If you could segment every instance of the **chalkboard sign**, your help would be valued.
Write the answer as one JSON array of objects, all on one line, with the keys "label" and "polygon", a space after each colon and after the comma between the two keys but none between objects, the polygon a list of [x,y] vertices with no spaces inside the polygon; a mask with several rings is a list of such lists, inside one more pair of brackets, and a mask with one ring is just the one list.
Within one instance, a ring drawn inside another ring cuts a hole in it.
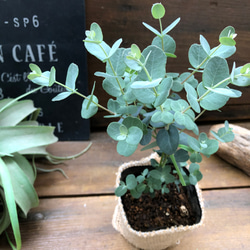
[{"label": "chalkboard sign", "polygon": [[[29,64],[34,63],[38,65],[43,71],[50,70],[51,66],[55,66],[57,71],[56,75],[57,81],[65,82],[67,69],[71,62],[76,63],[80,69],[77,85],[78,91],[86,94],[87,90],[87,75],[86,54],[82,40],[85,38],[85,5],[84,0],[74,0],[72,1],[64,0],[0,0],[0,99],[9,97],[13,98],[28,91],[38,87],[27,79],[27,75],[30,71]],[[82,99],[74,94],[67,99],[59,102],[51,102],[52,97],[65,90],[57,85],[53,85],[52,88],[45,87],[37,93],[31,95],[26,98],[33,99],[36,107],[42,108],[39,118],[40,124],[55,126],[55,134],[62,140],[84,140],[89,138],[89,121],[82,119],[80,114]]]}]

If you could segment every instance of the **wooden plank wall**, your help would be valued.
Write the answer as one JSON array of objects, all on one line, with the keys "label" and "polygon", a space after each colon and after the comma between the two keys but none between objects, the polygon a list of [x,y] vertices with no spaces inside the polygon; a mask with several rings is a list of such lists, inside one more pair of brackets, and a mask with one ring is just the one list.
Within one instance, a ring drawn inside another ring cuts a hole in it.
[{"label": "wooden plank wall", "polygon": [[[163,0],[162,2],[166,8],[167,14],[163,22],[163,27],[165,27],[177,18],[181,16],[181,21],[175,29],[169,33],[175,38],[177,44],[176,59],[169,59],[168,66],[168,71],[177,72],[185,72],[189,66],[187,57],[188,49],[192,43],[199,43],[199,34],[205,35],[212,48],[218,45],[218,35],[224,27],[231,25],[235,27],[237,35],[237,52],[229,60],[229,65],[236,61],[238,66],[242,65],[250,61],[250,54],[248,45],[250,42],[250,20],[249,16],[250,10],[250,5],[248,0],[202,0],[204,1],[196,0]],[[158,22],[151,17],[150,11],[152,4],[157,1],[152,0],[86,0],[86,24],[87,30],[92,22],[96,22],[101,25],[104,35],[104,39],[110,46],[118,39],[123,37],[122,47],[129,47],[132,43],[136,43],[141,49],[145,48],[151,41],[153,37],[151,33],[142,25],[142,21],[147,22],[158,29]],[[204,122],[217,122],[225,119],[234,120],[250,120],[250,87],[244,89],[243,96],[239,99],[231,99],[226,107],[222,109],[224,112],[207,112],[201,117],[199,121]],[[95,80],[97,84],[95,93],[100,99],[101,104],[106,105],[108,97],[102,89],[101,85],[102,79],[93,76],[94,72],[104,70],[104,65],[92,56],[88,56],[88,71],[89,89],[91,89]],[[94,129],[106,126],[108,121],[103,118],[104,112],[101,112],[91,119],[91,127]]]}]

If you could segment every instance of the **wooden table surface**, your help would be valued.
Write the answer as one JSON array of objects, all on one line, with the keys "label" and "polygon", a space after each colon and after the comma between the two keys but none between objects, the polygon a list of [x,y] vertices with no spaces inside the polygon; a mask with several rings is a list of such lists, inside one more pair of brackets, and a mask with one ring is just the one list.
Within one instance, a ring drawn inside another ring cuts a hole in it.
[{"label": "wooden table surface", "polygon": [[[150,154],[150,152],[137,150],[135,154],[128,158],[120,156],[116,153],[116,143],[103,132],[96,132],[91,134],[92,147],[88,152],[79,158],[58,165],[68,174],[69,179],[65,179],[59,172],[39,174],[35,186],[40,198],[40,203],[38,207],[31,210],[26,220],[21,220],[20,224],[22,237],[23,250],[49,249],[56,250],[66,249],[107,250],[131,250],[137,249],[130,245],[111,225],[112,216],[115,205],[114,186],[117,167],[124,162],[139,159]],[[201,168],[204,176],[199,185],[202,189],[205,206],[205,221],[203,226],[182,240],[180,244],[171,249],[199,250],[224,249],[250,249],[250,178],[240,170],[227,163],[215,155],[202,161]],[[86,142],[59,142],[49,148],[50,152],[62,156],[75,154],[90,143]],[[0,250],[10,249],[5,238],[0,236]],[[39,167],[48,168],[54,168],[54,166],[38,163]],[[208,131],[209,126],[201,126],[200,131]],[[250,123],[243,123],[244,127],[250,128]]]}]

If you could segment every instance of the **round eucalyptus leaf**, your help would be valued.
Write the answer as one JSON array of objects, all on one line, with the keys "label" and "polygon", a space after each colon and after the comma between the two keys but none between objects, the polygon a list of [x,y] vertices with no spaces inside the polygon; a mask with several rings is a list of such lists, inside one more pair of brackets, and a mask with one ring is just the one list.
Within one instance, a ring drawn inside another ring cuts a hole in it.
[{"label": "round eucalyptus leaf", "polygon": [[191,130],[193,130],[195,126],[195,125],[194,121],[186,114],[178,111],[176,113],[175,111],[174,117],[175,121],[180,125],[183,125],[186,129]]},{"label": "round eucalyptus leaf", "polygon": [[128,129],[128,134],[126,138],[126,141],[128,144],[137,145],[139,144],[142,138],[143,134],[142,130],[140,128],[133,126]]},{"label": "round eucalyptus leaf", "polygon": [[129,190],[135,189],[137,185],[137,181],[135,176],[133,174],[129,174],[126,178],[126,185]]},{"label": "round eucalyptus leaf", "polygon": [[236,42],[233,38],[229,37],[221,37],[219,40],[219,41],[222,45],[229,46],[235,46],[236,44]]},{"label": "round eucalyptus leaf", "polygon": [[234,46],[220,45],[216,47],[211,50],[211,57],[217,57],[217,56],[222,58],[226,58],[225,59],[231,56],[236,52],[236,47]]},{"label": "round eucalyptus leaf", "polygon": [[142,131],[143,129],[143,124],[139,118],[135,117],[134,117],[129,116],[125,118],[122,123],[124,125],[129,129],[129,128],[134,126],[140,128]]},{"label": "round eucalyptus leaf", "polygon": [[[210,59],[209,60],[207,63],[202,76],[203,85],[206,86],[211,87],[215,85],[220,82],[229,77],[229,70],[227,62],[224,58],[216,57],[214,57]],[[219,86],[220,87],[224,87],[228,85],[229,81],[226,81]]]},{"label": "round eucalyptus leaf", "polygon": [[230,26],[228,26],[224,28],[221,32],[219,36],[219,38],[226,37],[233,37],[235,33],[235,31],[234,27]]},{"label": "round eucalyptus leaf", "polygon": [[119,197],[123,196],[125,193],[126,195],[126,193],[128,189],[124,182],[121,181],[120,185],[115,189],[115,195]]},{"label": "round eucalyptus leaf", "polygon": [[[192,67],[197,68],[207,57],[208,56],[206,52],[203,48],[202,45],[194,44],[192,44],[188,52],[188,55],[189,61],[192,66]],[[199,68],[204,68],[205,64]]]},{"label": "round eucalyptus leaf", "polygon": [[250,86],[250,76],[249,72],[247,77],[245,76],[240,75],[246,73],[246,71],[245,70],[249,67],[247,66],[244,68],[243,69],[244,65],[243,67],[239,67],[234,70],[234,75],[238,76],[236,77],[234,77],[232,83],[233,84],[237,86],[243,87]]},{"label": "round eucalyptus leaf", "polygon": [[101,28],[97,23],[93,22],[90,27],[90,31],[93,32],[94,32],[92,38],[94,41],[101,42],[103,41],[103,36]]},{"label": "round eucalyptus leaf", "polygon": [[[123,79],[120,77],[116,77],[118,78],[108,78],[104,79],[103,83],[102,85],[104,90],[110,95],[116,97],[118,97],[122,95],[121,88],[123,89],[125,84],[124,83]],[[118,85],[120,84],[120,86]],[[118,83],[119,81],[119,84]]]},{"label": "round eucalyptus leaf", "polygon": [[122,124],[118,122],[113,122],[109,124],[107,128],[107,132],[109,136],[113,139],[117,141],[121,141],[126,139],[128,132],[127,127]]},{"label": "round eucalyptus leaf", "polygon": [[123,141],[119,141],[117,144],[117,152],[121,155],[125,156],[129,156],[133,154],[136,150],[138,145],[136,145],[128,144],[124,139]]},{"label": "round eucalyptus leaf", "polygon": [[165,9],[163,5],[160,3],[157,3],[153,4],[153,5],[151,9],[151,11],[153,18],[158,19],[162,19],[160,18],[164,17],[165,13]]},{"label": "round eucalyptus leaf", "polygon": [[156,99],[154,103],[154,106],[157,107],[164,103],[169,95],[171,88],[173,84],[173,81],[171,77],[167,77],[169,78],[164,78],[161,83],[157,88],[158,96],[157,95]]},{"label": "round eucalyptus leaf", "polygon": [[201,153],[195,152],[191,154],[190,157],[190,161],[193,163],[198,162],[199,164],[202,160],[202,156],[199,154]]},{"label": "round eucalyptus leaf", "polygon": [[137,99],[140,102],[144,104],[150,104],[154,102],[156,98],[155,94],[152,89],[134,89],[132,90],[134,95]]},{"label": "round eucalyptus leaf", "polygon": [[166,35],[162,38],[161,38],[158,36],[155,37],[152,42],[152,45],[154,45],[162,49],[165,53],[174,54],[176,50],[176,45],[175,41],[171,36],[167,35]]},{"label": "round eucalyptus leaf", "polygon": [[156,138],[157,144],[162,152],[166,153],[166,154],[170,155],[174,153],[178,147],[179,141],[179,134],[178,130],[175,126],[171,125],[168,130],[164,129],[161,129],[158,133]]},{"label": "round eucalyptus leaf", "polygon": [[[152,45],[149,46],[143,50],[142,54],[144,57],[146,61],[146,62],[145,66],[152,80],[158,79],[160,78],[164,78],[166,73],[166,66],[167,58],[165,54],[159,47]],[[145,72],[144,70],[141,70],[138,75],[138,80],[143,80],[147,81],[149,80],[148,76]]]},{"label": "round eucalyptus leaf", "polygon": [[177,162],[185,162],[189,159],[189,155],[187,151],[183,149],[178,149],[180,150],[176,151],[174,155]]}]

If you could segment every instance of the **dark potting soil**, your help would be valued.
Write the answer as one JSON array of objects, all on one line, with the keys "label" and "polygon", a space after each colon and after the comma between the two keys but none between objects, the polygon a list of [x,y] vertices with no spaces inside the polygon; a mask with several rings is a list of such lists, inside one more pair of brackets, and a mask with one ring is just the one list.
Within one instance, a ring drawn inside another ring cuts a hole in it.
[{"label": "dark potting soil", "polygon": [[125,194],[122,198],[123,207],[130,225],[135,230],[144,232],[168,228],[174,226],[178,226],[183,225],[183,226],[196,224],[200,222],[201,216],[201,209],[198,200],[195,187],[191,185],[191,186],[184,187],[180,185],[178,190],[175,184],[168,185],[170,192],[166,194],[162,194],[160,190],[155,192],[155,197],[153,198],[148,194],[144,194],[138,199],[133,198],[129,192]]}]

